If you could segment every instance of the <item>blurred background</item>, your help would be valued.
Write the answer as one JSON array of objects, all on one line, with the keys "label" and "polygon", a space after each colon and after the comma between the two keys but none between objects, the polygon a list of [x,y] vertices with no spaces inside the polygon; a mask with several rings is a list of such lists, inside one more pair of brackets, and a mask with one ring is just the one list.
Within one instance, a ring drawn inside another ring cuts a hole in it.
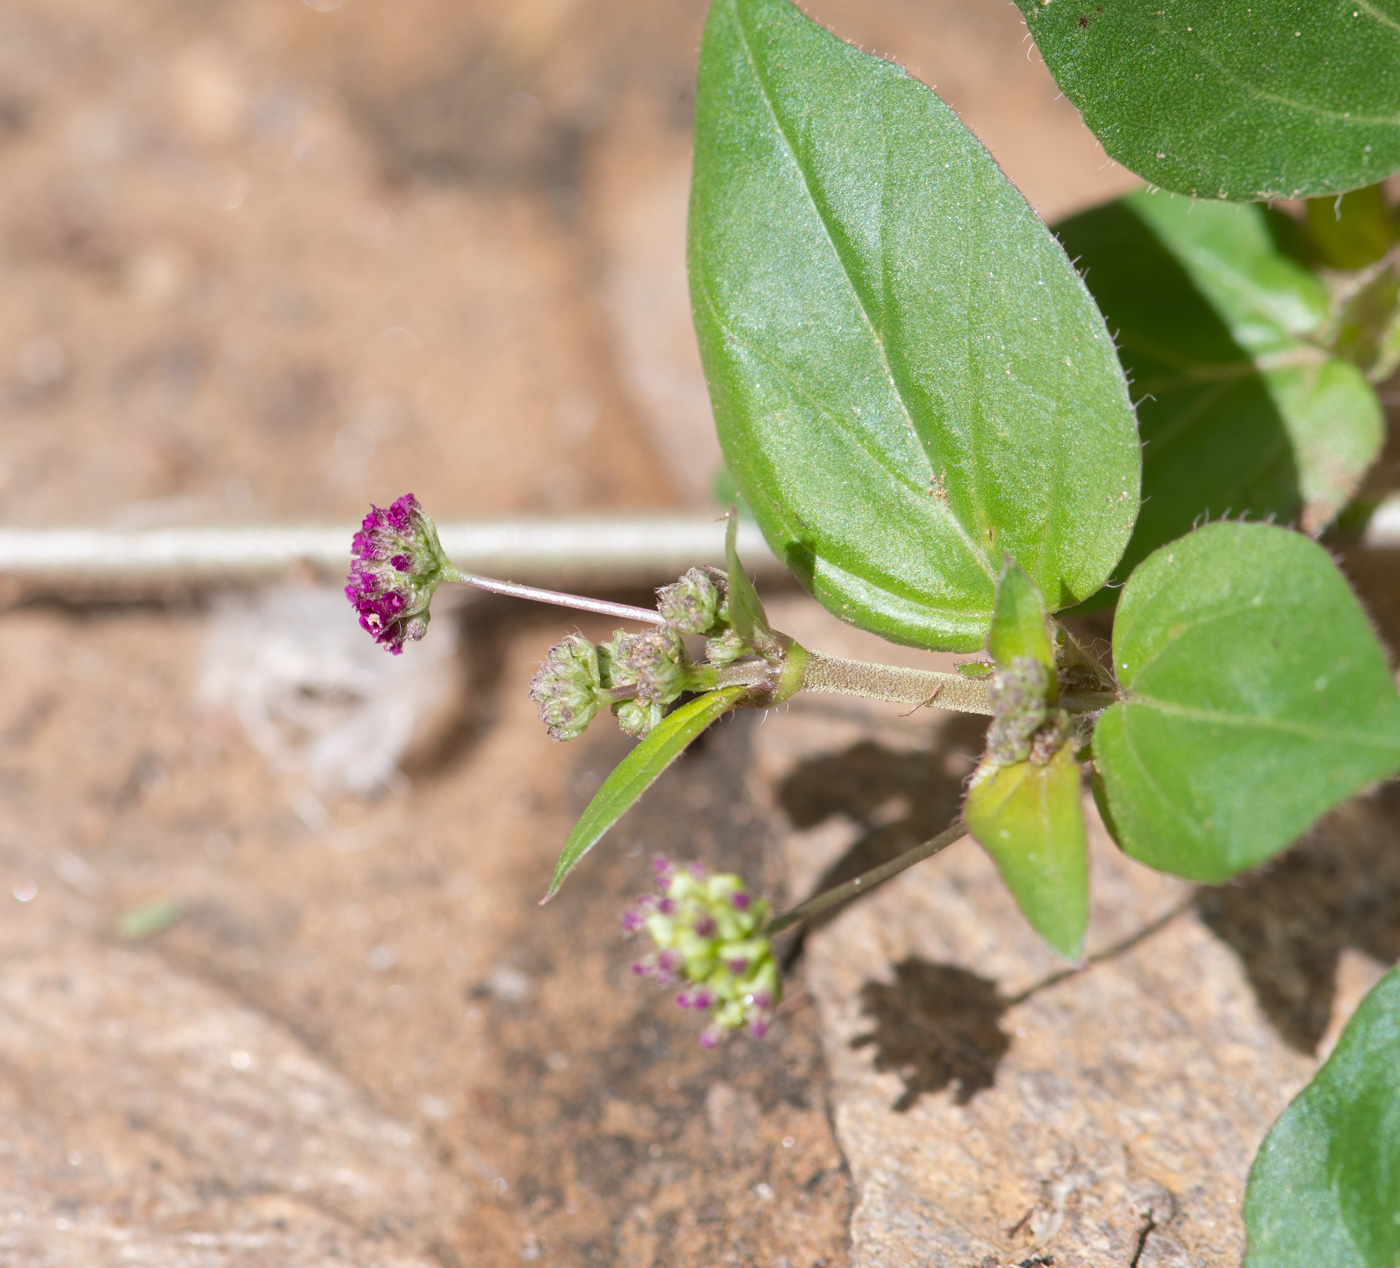
[{"label": "blurred background", "polygon": [[[788,757],[755,757],[756,718],[723,727],[629,818],[557,903],[535,907],[567,827],[625,744],[602,728],[568,750],[547,741],[524,691],[536,662],[572,621],[492,599],[440,617],[391,678],[341,599],[293,576],[271,591],[179,592],[128,601],[12,601],[0,611],[0,1256],[12,1265],[506,1264],[543,1258],[557,1263],[841,1265],[850,1261],[853,1188],[819,1022],[800,986],[773,1040],[700,1053],[689,1020],[631,980],[614,920],[658,849],[706,859],[784,891],[784,833],[820,822],[831,783],[763,785]],[[240,0],[5,0],[0,18],[0,522],[124,527],[344,521],[411,489],[437,518],[707,508],[719,459],[687,308],[683,239],[701,0]],[[938,88],[1048,220],[1133,188],[1058,96],[1013,6],[1000,0],[818,0],[811,15]],[[905,772],[869,804],[836,798],[849,823],[915,837],[950,810],[979,738],[886,719]],[[831,650],[865,651],[791,595],[783,611]],[[806,759],[855,738],[811,718]],[[1277,1086],[1312,1068],[1299,1056]]]}]

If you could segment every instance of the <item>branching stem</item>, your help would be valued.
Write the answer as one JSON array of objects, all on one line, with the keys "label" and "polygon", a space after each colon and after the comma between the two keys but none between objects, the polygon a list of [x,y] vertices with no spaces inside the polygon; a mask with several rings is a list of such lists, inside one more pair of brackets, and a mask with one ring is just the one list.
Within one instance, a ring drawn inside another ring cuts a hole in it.
[{"label": "branching stem", "polygon": [[767,931],[774,934],[813,917],[850,898],[868,891],[917,863],[941,851],[967,834],[966,825],[960,815],[948,828],[938,835],[891,860],[855,878],[822,893],[773,920]]}]

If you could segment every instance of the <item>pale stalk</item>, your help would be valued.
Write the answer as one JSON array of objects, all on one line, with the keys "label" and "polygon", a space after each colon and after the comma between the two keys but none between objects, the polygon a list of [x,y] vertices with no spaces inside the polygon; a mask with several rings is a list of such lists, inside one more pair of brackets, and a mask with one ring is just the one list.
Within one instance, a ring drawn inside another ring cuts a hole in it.
[{"label": "pale stalk", "polygon": [[558,591],[545,589],[464,572],[454,566],[446,576],[446,580],[488,592],[563,607],[617,617],[624,620],[644,622],[656,625],[666,624],[664,618],[655,610]]},{"label": "pale stalk", "polygon": [[895,858],[853,879],[824,892],[793,909],[775,918],[768,927],[768,934],[776,934],[802,921],[810,919],[859,894],[866,893],[880,884],[921,861],[941,851],[967,835],[968,828],[960,816],[943,832]]}]

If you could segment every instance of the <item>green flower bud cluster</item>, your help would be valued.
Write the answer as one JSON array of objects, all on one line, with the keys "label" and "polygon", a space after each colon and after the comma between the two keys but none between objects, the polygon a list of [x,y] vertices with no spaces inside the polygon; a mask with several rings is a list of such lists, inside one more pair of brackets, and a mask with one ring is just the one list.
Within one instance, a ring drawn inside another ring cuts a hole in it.
[{"label": "green flower bud cluster", "polygon": [[552,648],[531,683],[530,693],[551,736],[564,741],[581,735],[601,707],[610,706],[622,731],[628,735],[644,735],[662,719],[667,706],[687,690],[708,687],[707,667],[692,664],[681,636],[675,629],[663,626],[636,635],[618,629],[610,641],[596,646],[577,632]]},{"label": "green flower bud cluster", "polygon": [[[583,732],[601,708],[610,706],[623,733],[642,737],[662,720],[667,706],[688,690],[705,690],[714,686],[715,670],[753,652],[729,623],[728,575],[717,567],[692,568],[676,582],[658,590],[658,611],[666,624],[637,634],[617,630],[610,641],[595,646],[581,634],[573,634],[551,649],[531,683],[530,693],[551,736],[559,740],[574,739]],[[686,633],[706,638],[706,663],[698,665],[690,660],[683,638]]]},{"label": "green flower bud cluster", "polygon": [[668,627],[662,627],[640,634],[631,634],[618,629],[611,641],[600,645],[598,651],[603,680],[609,689],[636,688],[635,698],[614,704],[613,709],[620,729],[626,734],[643,735],[658,723],[664,715],[666,705],[673,701],[696,680],[696,668],[690,661],[680,634]]},{"label": "green flower bud cluster", "polygon": [[580,633],[574,633],[552,648],[531,681],[529,695],[538,707],[540,719],[553,739],[564,741],[575,738],[583,733],[600,708],[612,699],[602,680],[597,648]]},{"label": "green flower bud cluster", "polygon": [[996,670],[988,691],[993,717],[987,733],[987,759],[998,766],[1028,760],[1039,765],[1049,761],[1064,743],[1070,732],[1068,715],[1050,705],[1051,671],[1034,657],[1016,657],[1010,664]]},{"label": "green flower bud cluster", "polygon": [[675,1001],[679,1007],[709,1011],[712,1020],[700,1037],[701,1046],[712,1047],[729,1032],[744,1027],[757,1039],[767,1033],[782,990],[766,929],[769,913],[769,902],[751,897],[741,877],[733,874],[714,874],[695,864],[680,869],[660,857],[655,862],[657,895],[644,895],[622,915],[624,932],[649,934],[657,949],[633,965],[634,973],[656,979],[665,985],[682,985]]},{"label": "green flower bud cluster", "polygon": [[681,632],[706,637],[706,660],[718,668],[753,652],[741,639],[730,623],[728,576],[722,569],[707,567],[689,569],[678,581],[658,590],[658,610],[671,627]]}]

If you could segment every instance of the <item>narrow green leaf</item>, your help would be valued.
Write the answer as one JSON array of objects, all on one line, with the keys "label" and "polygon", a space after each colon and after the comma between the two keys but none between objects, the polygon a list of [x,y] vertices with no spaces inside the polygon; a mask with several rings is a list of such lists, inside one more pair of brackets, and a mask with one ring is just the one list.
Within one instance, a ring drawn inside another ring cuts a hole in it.
[{"label": "narrow green leaf", "polygon": [[736,703],[748,688],[742,686],[725,687],[692,700],[671,712],[636,745],[614,768],[585,809],[568,838],[556,866],[545,901],[554,896],[570,872],[604,834],[701,732]]},{"label": "narrow green leaf", "polygon": [[1325,550],[1301,535],[1274,526],[1220,523],[1205,527],[1156,551],[1132,574],[1118,606],[1113,637],[1113,666],[1128,699],[1109,708],[1097,724],[1093,741],[1100,803],[1109,826],[1126,852],[1156,868],[1200,881],[1220,882],[1284,848],[1336,803],[1400,768],[1400,703],[1384,654],[1357,600]]},{"label": "narrow green leaf", "polygon": [[833,614],[897,641],[957,651],[984,647],[1004,550],[1017,559],[1055,610],[1089,596],[1109,574],[1126,543],[1137,509],[1141,457],[1126,387],[1101,317],[1062,250],[980,144],[933,93],[898,67],[841,43],[785,0],[714,0],[701,48],[689,241],[692,308],[726,464],[773,548]]},{"label": "narrow green leaf", "polygon": [[1054,654],[1043,599],[1032,581],[1016,563],[1008,558],[998,584],[994,614],[988,644],[989,654],[998,665],[1007,666],[1017,658],[1031,658],[1043,664],[1053,675],[1055,670]]},{"label": "narrow green leaf", "polygon": [[1247,1235],[1246,1268],[1394,1268],[1400,1264],[1400,969],[1392,969],[1368,995],[1348,1024],[1329,1060],[1269,1131],[1251,1169],[1244,1210]]},{"label": "narrow green leaf", "polygon": [[1151,551],[1186,532],[1203,516],[1250,515],[1299,523],[1310,533],[1322,529],[1350,499],[1383,443],[1383,412],[1362,372],[1318,345],[1330,311],[1324,285],[1278,245],[1279,218],[1259,207],[1206,203],[1140,192],[1077,216],[1057,227],[1062,241],[1081,269],[1112,330],[1136,397],[1143,444],[1143,506],[1133,537],[1117,573],[1123,578]]},{"label": "narrow green leaf", "polygon": [[730,622],[745,644],[757,650],[764,650],[772,640],[773,634],[760,598],[738,556],[736,543],[739,518],[737,508],[731,507],[727,520],[725,544]]},{"label": "narrow green leaf", "polygon": [[1242,201],[1320,196],[1372,184],[1400,168],[1400,0],[1116,0],[1095,4],[1082,0],[1016,0],[1049,70],[1111,157],[1158,186],[1194,196]]},{"label": "narrow green leaf", "polygon": [[963,812],[971,834],[986,848],[1029,922],[1052,949],[1071,961],[1081,957],[1088,919],[1087,841],[1081,805],[1079,765],[1069,744],[1044,765],[1021,762],[1001,767],[987,767],[977,775],[968,793]]}]

